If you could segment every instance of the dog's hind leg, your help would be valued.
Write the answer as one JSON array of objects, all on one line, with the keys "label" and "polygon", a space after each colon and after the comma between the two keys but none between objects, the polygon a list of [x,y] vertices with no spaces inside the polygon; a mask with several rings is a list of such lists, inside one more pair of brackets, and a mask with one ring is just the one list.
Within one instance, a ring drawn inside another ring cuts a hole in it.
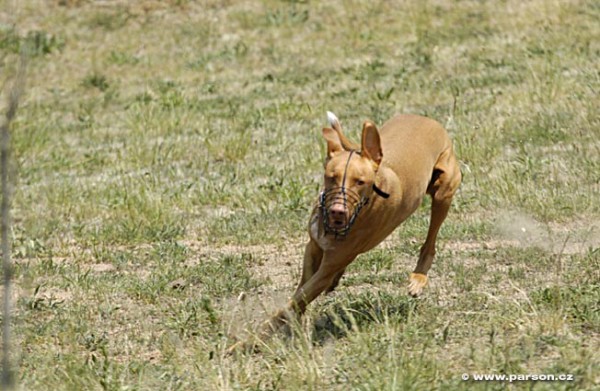
[{"label": "dog's hind leg", "polygon": [[453,197],[461,182],[461,173],[451,148],[448,148],[439,158],[434,168],[431,181],[426,192],[431,195],[432,199],[431,220],[426,240],[421,249],[419,259],[416,268],[410,276],[410,283],[408,289],[410,295],[417,296],[421,293],[426,284],[428,279],[427,274],[432,264],[435,254],[436,239],[440,228],[448,213]]},{"label": "dog's hind leg", "polygon": [[428,280],[427,274],[432,264],[436,252],[435,247],[436,238],[442,223],[446,217],[451,203],[451,199],[436,200],[434,196],[432,203],[431,220],[426,240],[421,248],[418,262],[416,267],[410,277],[410,283],[408,289],[410,295],[415,296],[420,295]]}]

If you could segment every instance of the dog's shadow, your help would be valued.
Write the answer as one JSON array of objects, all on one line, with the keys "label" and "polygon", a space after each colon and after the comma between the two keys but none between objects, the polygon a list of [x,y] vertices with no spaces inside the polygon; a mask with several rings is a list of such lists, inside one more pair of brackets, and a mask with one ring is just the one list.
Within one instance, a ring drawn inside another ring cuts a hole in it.
[{"label": "dog's shadow", "polygon": [[315,345],[322,345],[329,340],[345,338],[351,332],[364,329],[373,324],[382,324],[389,321],[394,323],[407,321],[414,312],[418,309],[420,300],[412,298],[404,294],[392,294],[384,292],[367,292],[357,295],[341,297],[337,296],[329,298],[321,307],[318,312],[325,313],[315,318],[312,330],[312,340]]}]

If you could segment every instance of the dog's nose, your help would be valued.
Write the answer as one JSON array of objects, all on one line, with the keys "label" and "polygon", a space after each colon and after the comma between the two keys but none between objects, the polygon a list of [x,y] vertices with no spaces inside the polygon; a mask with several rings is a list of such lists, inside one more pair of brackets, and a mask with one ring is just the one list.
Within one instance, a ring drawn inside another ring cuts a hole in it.
[{"label": "dog's nose", "polygon": [[344,220],[346,219],[347,211],[344,205],[342,204],[334,204],[331,208],[329,212],[331,217],[335,220]]}]

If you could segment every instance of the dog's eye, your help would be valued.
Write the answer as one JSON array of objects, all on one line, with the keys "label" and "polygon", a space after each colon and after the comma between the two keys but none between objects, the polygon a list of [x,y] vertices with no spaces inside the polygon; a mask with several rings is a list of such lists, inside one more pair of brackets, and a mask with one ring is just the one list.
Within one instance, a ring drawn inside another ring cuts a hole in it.
[{"label": "dog's eye", "polygon": [[356,183],[358,186],[362,186],[366,183],[362,180],[357,180]]}]

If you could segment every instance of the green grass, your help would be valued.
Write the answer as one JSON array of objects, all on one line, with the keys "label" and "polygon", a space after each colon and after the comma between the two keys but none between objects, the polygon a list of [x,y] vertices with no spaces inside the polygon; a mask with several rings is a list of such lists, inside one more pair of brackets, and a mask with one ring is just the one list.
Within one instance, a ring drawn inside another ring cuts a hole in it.
[{"label": "green grass", "polygon": [[[15,199],[13,205],[13,255],[15,263],[15,369],[21,390],[191,390],[204,389],[367,390],[480,389],[593,390],[600,382],[600,255],[600,185],[600,113],[597,101],[600,9],[594,1],[549,2],[545,0],[488,2],[439,0],[394,2],[353,0],[328,2],[288,1],[166,1],[110,2],[34,0],[1,5],[4,15],[0,20],[0,72],[3,82],[14,74],[19,51],[29,53],[27,92],[13,127]],[[365,118],[381,123],[398,111],[427,115],[443,123],[452,135],[465,179],[441,233],[430,286],[418,301],[406,296],[407,279],[427,230],[429,201],[380,247],[353,262],[335,294],[316,300],[299,326],[268,341],[261,354],[224,357],[225,348],[267,316],[291,294],[299,277],[307,219],[319,189],[325,145],[320,135],[327,109],[335,112],[355,139]],[[462,382],[461,374],[574,374],[574,382]]]}]

